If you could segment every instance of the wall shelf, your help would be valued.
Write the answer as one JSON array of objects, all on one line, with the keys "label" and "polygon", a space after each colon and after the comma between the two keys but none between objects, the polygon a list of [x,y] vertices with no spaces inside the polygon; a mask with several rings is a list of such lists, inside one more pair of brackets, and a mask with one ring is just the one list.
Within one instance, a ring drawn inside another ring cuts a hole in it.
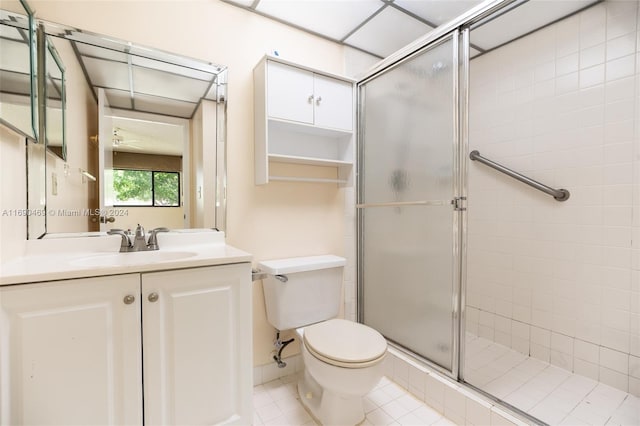
[{"label": "wall shelf", "polygon": [[270,181],[280,181],[297,182],[320,183],[335,183],[345,185],[349,181],[341,179],[319,178],[304,177],[282,176],[278,176],[270,175],[269,178]]},{"label": "wall shelf", "polygon": [[318,166],[336,167],[347,166],[351,166],[354,164],[349,161],[334,160],[322,158],[307,157],[299,156],[286,155],[272,154],[268,154],[269,161],[283,163],[287,163],[302,164]]},{"label": "wall shelf", "polygon": [[[255,183],[259,185],[274,181],[337,183],[341,186],[353,186],[354,140],[354,81],[343,77],[339,77],[294,64],[272,56],[267,56],[254,68],[255,136]],[[276,176],[269,173],[271,163],[280,163],[337,168],[338,179],[313,178],[305,175],[305,168],[299,168],[297,172],[302,176]]]}]

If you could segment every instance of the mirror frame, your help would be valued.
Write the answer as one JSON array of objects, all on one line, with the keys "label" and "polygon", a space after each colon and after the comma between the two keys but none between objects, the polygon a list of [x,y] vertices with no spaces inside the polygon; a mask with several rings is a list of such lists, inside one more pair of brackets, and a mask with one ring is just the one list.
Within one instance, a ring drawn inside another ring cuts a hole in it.
[{"label": "mirror frame", "polygon": [[37,34],[36,23],[34,13],[28,4],[26,0],[20,0],[21,5],[22,5],[27,13],[29,29],[30,68],[31,70],[31,105],[32,125],[32,129],[34,133],[35,142],[38,143],[40,142],[38,130],[39,130],[38,101],[37,94],[38,94],[37,61]]},{"label": "mirror frame", "polygon": [[[66,69],[50,37],[45,34],[41,61],[44,65],[40,74],[41,77],[40,86],[43,90],[43,106],[42,110],[44,126],[42,130],[46,147],[49,152],[60,157],[63,161],[67,162],[66,121],[66,82],[65,77]],[[60,87],[61,99],[61,121],[62,143],[60,153],[50,147],[50,139],[47,130],[48,122],[50,115],[47,111],[50,100],[48,90],[48,78],[49,74],[47,68],[47,55],[50,54],[61,75],[61,83]]]}]

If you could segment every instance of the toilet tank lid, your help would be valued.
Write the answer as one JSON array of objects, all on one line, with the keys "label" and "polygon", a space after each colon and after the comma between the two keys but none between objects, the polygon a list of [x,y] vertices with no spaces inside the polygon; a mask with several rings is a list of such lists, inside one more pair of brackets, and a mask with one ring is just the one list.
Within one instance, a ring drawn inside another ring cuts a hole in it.
[{"label": "toilet tank lid", "polygon": [[258,268],[264,272],[273,275],[279,275],[338,267],[342,267],[346,265],[346,259],[335,255],[322,255],[315,256],[288,258],[263,261],[258,264]]}]

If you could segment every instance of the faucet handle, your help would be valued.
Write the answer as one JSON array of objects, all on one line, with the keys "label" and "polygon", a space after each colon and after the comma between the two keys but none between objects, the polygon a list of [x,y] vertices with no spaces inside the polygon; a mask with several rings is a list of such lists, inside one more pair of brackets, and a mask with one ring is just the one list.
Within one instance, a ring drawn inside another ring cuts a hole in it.
[{"label": "faucet handle", "polygon": [[157,240],[157,233],[162,232],[167,232],[171,231],[168,228],[164,227],[160,227],[158,228],[152,229],[149,233],[149,237],[147,246],[149,250],[158,250],[159,248]]},{"label": "faucet handle", "polygon": [[112,229],[107,231],[108,236],[109,235],[120,235],[121,237],[121,251],[128,251],[128,250],[131,246],[131,242],[128,235],[127,235],[126,231],[125,231],[121,229]]}]

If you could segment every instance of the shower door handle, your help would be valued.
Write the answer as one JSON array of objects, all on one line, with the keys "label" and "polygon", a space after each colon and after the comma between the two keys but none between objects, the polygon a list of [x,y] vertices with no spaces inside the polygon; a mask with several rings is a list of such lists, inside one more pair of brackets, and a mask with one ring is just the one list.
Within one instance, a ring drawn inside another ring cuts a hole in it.
[{"label": "shower door handle", "polygon": [[356,204],[356,208],[363,209],[361,208],[380,207],[393,207],[412,206],[416,205],[433,206],[443,206],[452,204],[451,200],[425,200],[421,201],[395,202],[373,203],[366,203]]}]

